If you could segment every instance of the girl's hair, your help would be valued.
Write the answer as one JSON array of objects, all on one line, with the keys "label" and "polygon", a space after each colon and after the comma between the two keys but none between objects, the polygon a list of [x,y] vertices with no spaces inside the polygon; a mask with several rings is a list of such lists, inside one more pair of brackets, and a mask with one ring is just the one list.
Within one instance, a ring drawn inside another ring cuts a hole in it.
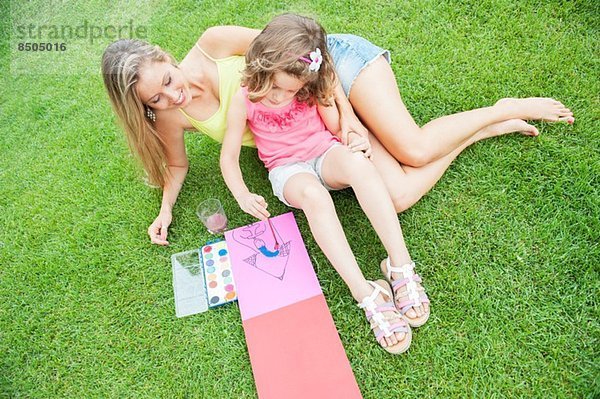
[{"label": "girl's hair", "polygon": [[138,81],[140,70],[154,62],[167,62],[175,65],[175,60],[167,53],[160,48],[138,40],[123,39],[110,44],[104,52],[102,59],[102,72],[105,86],[111,102],[112,107],[119,119],[125,131],[130,148],[140,161],[148,177],[149,183],[163,187],[168,171],[166,167],[166,159],[163,141],[155,128],[152,120],[147,116],[148,108],[142,102],[135,87]]},{"label": "girl's hair", "polygon": [[[246,54],[246,67],[243,72],[242,85],[248,87],[248,97],[252,102],[260,101],[272,87],[274,74],[278,72],[284,72],[296,78],[305,83],[296,95],[297,101],[306,102],[312,106],[317,102],[322,105],[330,106],[336,80],[335,72],[331,58],[327,50],[326,33],[322,27],[313,19],[294,14],[284,14],[274,18],[254,40],[251,44]],[[314,72],[309,70],[309,64],[300,57],[309,58],[309,54],[317,49],[320,49],[323,60],[319,70]]]}]

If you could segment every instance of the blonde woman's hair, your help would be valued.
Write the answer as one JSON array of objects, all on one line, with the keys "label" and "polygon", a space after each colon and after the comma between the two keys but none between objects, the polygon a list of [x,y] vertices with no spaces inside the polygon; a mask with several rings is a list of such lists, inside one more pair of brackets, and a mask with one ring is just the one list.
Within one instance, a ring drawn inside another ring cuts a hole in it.
[{"label": "blonde woman's hair", "polygon": [[[296,95],[297,101],[306,102],[311,106],[317,103],[328,106],[332,105],[332,101],[336,78],[334,67],[330,56],[327,50],[326,31],[313,19],[295,14],[284,14],[274,18],[252,42],[246,54],[246,67],[243,72],[242,85],[248,87],[248,97],[252,102],[261,101],[272,87],[274,74],[278,72],[284,72],[296,78],[305,83],[303,87]],[[320,49],[323,59],[320,69],[314,72],[309,70],[309,64],[300,57],[307,58],[316,48]]]},{"label": "blonde woman's hair", "polygon": [[135,87],[138,81],[140,70],[144,67],[154,62],[167,62],[175,65],[175,60],[167,53],[158,47],[139,40],[123,39],[110,44],[104,52],[102,59],[102,72],[105,86],[113,109],[125,131],[128,143],[130,148],[140,161],[148,177],[149,183],[155,185],[164,186],[168,172],[164,144],[151,119],[147,115],[148,108],[143,103],[139,96]]}]

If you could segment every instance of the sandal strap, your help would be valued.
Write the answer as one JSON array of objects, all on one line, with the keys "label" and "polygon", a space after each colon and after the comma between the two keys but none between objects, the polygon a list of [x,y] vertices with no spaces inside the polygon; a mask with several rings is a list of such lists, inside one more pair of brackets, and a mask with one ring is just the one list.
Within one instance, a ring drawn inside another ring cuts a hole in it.
[{"label": "sandal strap", "polygon": [[[408,263],[400,267],[396,267],[391,265],[389,257],[386,260],[386,262],[388,279],[391,280],[391,273],[401,273],[404,277],[396,281],[392,282],[392,286],[395,293],[400,287],[406,286],[408,299],[413,304],[410,306],[421,306],[422,302],[417,283],[421,283],[422,280],[418,274],[414,273],[414,269],[415,265],[414,262]],[[400,304],[399,307],[404,308]]]},{"label": "sandal strap", "polygon": [[[382,312],[398,310],[393,302],[387,302],[387,303],[379,305],[375,308],[376,313],[377,312]],[[365,310],[366,315],[369,319],[374,313],[374,312],[367,310]]]},{"label": "sandal strap", "polygon": [[[409,299],[405,301],[398,303],[398,307],[403,315],[414,306],[416,306],[414,301]],[[424,303],[430,303],[430,302],[426,294],[423,293],[419,298],[421,304]]]},{"label": "sandal strap", "polygon": [[381,312],[386,311],[397,311],[396,308],[392,302],[388,302],[381,305],[375,304],[375,299],[380,293],[385,294],[388,298],[392,298],[391,294],[386,290],[377,284],[371,281],[367,281],[373,288],[373,292],[362,300],[357,306],[365,311],[368,321],[371,323],[372,329],[379,328],[380,332],[378,335],[383,333],[385,337],[389,337],[395,332],[396,324],[391,325],[387,317]]},{"label": "sandal strap", "polygon": [[390,326],[390,335],[385,335],[384,331],[382,330],[375,336],[377,341],[380,342],[384,339],[382,338],[388,337],[392,334],[398,332],[408,333],[408,328],[406,322],[405,323],[403,319],[401,324],[401,321]]},{"label": "sandal strap", "polygon": [[385,294],[388,298],[392,298],[391,294],[386,290],[379,285],[371,281],[367,281],[374,289],[372,293],[368,296],[364,298],[358,305],[361,309],[366,309],[372,312],[375,310],[378,305],[375,303],[375,299],[380,293]]},{"label": "sandal strap", "polygon": [[415,274],[412,279],[413,280],[406,278],[402,278],[397,280],[393,280],[392,283],[392,287],[395,292],[397,290],[409,282],[412,281],[419,283],[422,283],[422,278],[417,274]]},{"label": "sandal strap", "polygon": [[387,274],[387,278],[391,281],[391,273],[402,273],[404,278],[408,278],[415,275],[414,270],[415,265],[414,260],[402,266],[398,267],[391,265],[390,258],[388,257],[386,258]]}]

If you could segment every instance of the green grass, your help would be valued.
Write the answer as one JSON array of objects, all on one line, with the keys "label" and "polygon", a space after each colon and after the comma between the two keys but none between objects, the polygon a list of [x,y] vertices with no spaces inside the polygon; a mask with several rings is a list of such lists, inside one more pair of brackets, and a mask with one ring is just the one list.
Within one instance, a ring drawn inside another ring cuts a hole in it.
[{"label": "green grass", "polygon": [[[365,398],[430,397],[588,397],[600,397],[599,309],[600,279],[600,123],[598,35],[600,8],[594,1],[379,1],[182,1],[149,2],[139,7],[113,6],[114,22],[143,17],[151,40],[181,58],[205,28],[219,23],[261,27],[278,12],[289,10],[317,16],[328,31],[357,33],[392,51],[393,67],[405,103],[419,123],[453,112],[491,104],[504,96],[555,96],[576,111],[575,126],[537,124],[543,135],[534,139],[516,135],[489,140],[467,149],[428,196],[400,217],[408,246],[424,278],[434,309],[429,323],[416,331],[410,353],[393,358],[377,347],[344,285],[311,238],[304,215],[295,214],[356,377]],[[237,305],[182,319],[175,318],[169,255],[195,247],[211,238],[195,218],[194,209],[203,197],[220,197],[234,227],[251,222],[229,194],[217,168],[219,146],[194,133],[185,137],[191,169],[175,209],[169,248],[151,246],[145,232],[158,210],[160,193],[144,185],[112,115],[99,73],[99,57],[107,41],[87,46],[74,39],[70,44],[86,48],[85,56],[71,52],[65,64],[47,53],[31,65],[31,74],[15,69],[23,60],[8,41],[13,24],[32,21],[76,24],[85,20],[109,23],[108,2],[96,1],[37,13],[36,3],[15,3],[0,13],[0,206],[0,398],[217,397],[253,398],[256,394]],[[349,238],[367,278],[377,278],[377,261],[385,255],[352,194],[346,191],[332,194]],[[245,149],[241,162],[250,188],[266,196],[275,215],[288,210],[274,198],[255,151]]]}]

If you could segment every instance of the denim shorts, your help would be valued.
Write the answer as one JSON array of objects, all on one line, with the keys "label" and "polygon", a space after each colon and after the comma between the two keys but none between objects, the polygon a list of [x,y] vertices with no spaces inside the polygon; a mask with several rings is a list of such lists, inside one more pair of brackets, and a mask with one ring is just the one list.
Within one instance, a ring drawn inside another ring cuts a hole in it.
[{"label": "denim shorts", "polygon": [[327,42],[328,50],[333,60],[337,74],[346,96],[349,96],[350,91],[355,80],[363,69],[369,65],[380,56],[383,55],[388,62],[391,63],[390,52],[375,45],[363,38],[359,36],[348,34],[331,34],[327,36]]},{"label": "denim shorts", "polygon": [[301,173],[308,173],[314,175],[325,188],[330,191],[334,189],[325,183],[322,177],[322,167],[324,159],[331,149],[342,144],[338,142],[334,142],[324,153],[317,157],[310,160],[290,163],[278,166],[272,169],[269,173],[268,177],[271,183],[274,195],[278,197],[286,206],[292,206],[285,200],[284,193],[284,187],[286,183],[293,175]]}]

